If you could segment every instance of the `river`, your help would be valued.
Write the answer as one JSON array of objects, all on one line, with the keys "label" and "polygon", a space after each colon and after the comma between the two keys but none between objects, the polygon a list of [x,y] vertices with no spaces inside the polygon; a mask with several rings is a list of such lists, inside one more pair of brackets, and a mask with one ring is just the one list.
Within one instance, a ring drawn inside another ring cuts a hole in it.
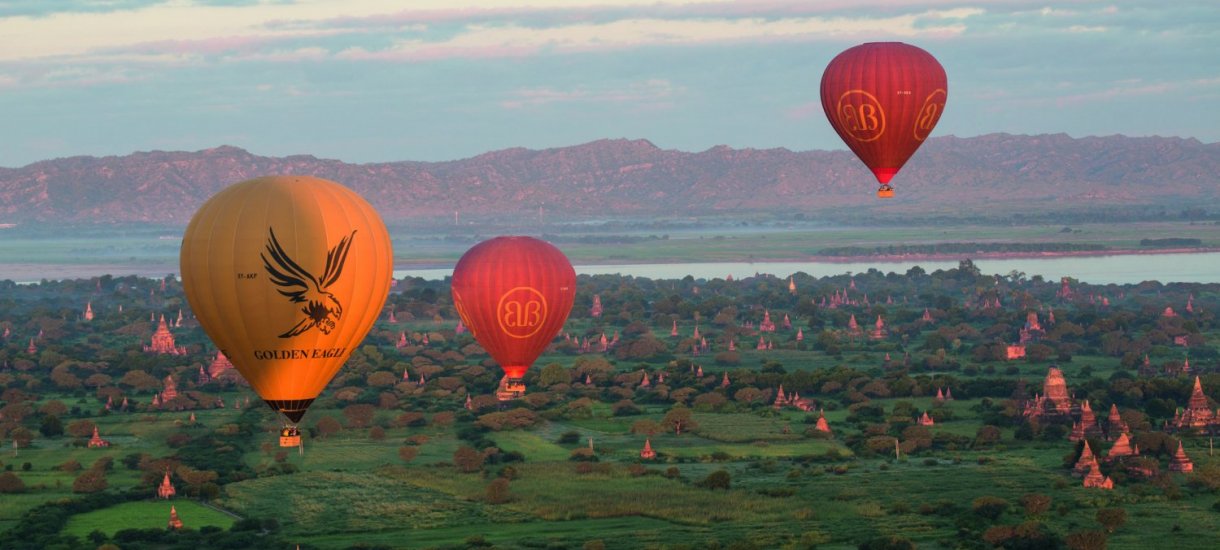
[{"label": "river", "polygon": [[[1013,271],[1024,272],[1028,278],[1039,274],[1050,282],[1066,276],[1092,284],[1136,284],[1150,279],[1162,282],[1220,283],[1220,253],[1179,254],[1153,254],[1040,258],[979,259],[973,261],[982,273],[1007,275]],[[657,279],[679,279],[689,275],[699,279],[723,278],[729,275],[739,278],[759,273],[785,278],[794,273],[801,272],[817,277],[866,272],[874,268],[884,273],[893,272],[904,273],[916,264],[928,272],[957,267],[960,262],[938,260],[924,261],[913,260],[893,262],[864,261],[847,263],[781,262],[731,262],[709,263],[576,265],[577,274],[618,274]],[[403,269],[395,271],[395,277],[413,276],[428,279],[441,279],[452,274],[452,268],[438,269]]]},{"label": "river", "polygon": [[[1081,256],[1042,258],[977,259],[973,262],[983,273],[1006,275],[1015,270],[1030,276],[1040,275],[1051,282],[1067,276],[1092,284],[1136,284],[1146,280],[1156,280],[1162,282],[1220,283],[1220,252],[1202,253],[1140,254],[1105,256]],[[784,278],[799,271],[817,277],[866,272],[874,268],[884,273],[893,272],[904,273],[916,264],[928,272],[957,267],[958,260],[907,260],[901,261],[817,262],[741,262],[576,265],[577,274],[618,274],[657,279],[678,279],[691,275],[698,279],[724,278],[729,275],[740,278],[762,273]],[[25,284],[43,279],[80,279],[109,274],[114,276],[137,275],[147,277],[160,277],[177,272],[176,265],[151,264],[138,266],[117,264],[57,265],[59,264],[0,263],[0,280],[10,279]],[[404,268],[393,271],[396,278],[411,276],[429,279],[442,279],[452,274],[452,267],[440,268]]]}]

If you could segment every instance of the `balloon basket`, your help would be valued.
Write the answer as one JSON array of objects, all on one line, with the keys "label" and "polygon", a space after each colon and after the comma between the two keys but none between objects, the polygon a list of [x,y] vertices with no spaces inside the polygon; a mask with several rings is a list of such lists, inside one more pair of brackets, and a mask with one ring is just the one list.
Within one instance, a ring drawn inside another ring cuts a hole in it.
[{"label": "balloon basket", "polygon": [[884,186],[877,191],[878,198],[891,198],[894,196],[894,192],[892,188],[888,186]]},{"label": "balloon basket", "polygon": [[279,445],[284,448],[300,447],[301,443],[301,437],[298,428],[294,426],[286,426],[280,430]]},{"label": "balloon basket", "polygon": [[500,386],[496,393],[496,397],[501,401],[507,401],[521,398],[525,394],[526,388],[523,379],[506,379]]}]

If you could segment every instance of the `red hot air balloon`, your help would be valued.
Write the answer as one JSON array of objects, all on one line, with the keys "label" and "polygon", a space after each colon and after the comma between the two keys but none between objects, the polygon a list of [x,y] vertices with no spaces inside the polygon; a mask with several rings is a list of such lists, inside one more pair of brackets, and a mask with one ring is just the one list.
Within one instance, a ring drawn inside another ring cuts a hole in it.
[{"label": "red hot air balloon", "polygon": [[560,331],[572,308],[575,296],[575,272],[566,256],[551,244],[534,238],[521,236],[501,236],[479,243],[464,254],[455,267],[451,287],[455,306],[462,320],[478,341],[503,368],[506,378],[496,396],[503,400],[514,399],[524,394],[525,388],[522,379],[526,371]]},{"label": "red hot air balloon", "polygon": [[833,59],[825,69],[821,83],[821,102],[831,125],[848,146],[872,171],[881,185],[877,196],[887,198],[894,194],[889,182],[932,131],[943,112],[947,96],[947,81],[945,71],[932,55],[920,48],[899,42],[879,42],[862,44],[845,50]]}]

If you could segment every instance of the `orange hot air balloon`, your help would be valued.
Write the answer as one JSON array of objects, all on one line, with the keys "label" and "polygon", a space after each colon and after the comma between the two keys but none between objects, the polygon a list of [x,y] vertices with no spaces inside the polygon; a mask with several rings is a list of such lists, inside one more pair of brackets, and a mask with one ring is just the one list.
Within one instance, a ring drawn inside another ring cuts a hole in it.
[{"label": "orange hot air balloon", "polygon": [[496,395],[503,401],[524,395],[525,387],[522,379],[526,371],[561,330],[574,303],[576,285],[574,269],[565,255],[551,244],[534,238],[521,236],[501,236],[479,243],[464,254],[455,267],[451,287],[455,306],[462,320],[478,341],[503,368],[507,378]]},{"label": "orange hot air balloon", "polygon": [[831,125],[853,152],[870,168],[881,185],[878,196],[885,198],[894,196],[890,181],[933,130],[944,109],[947,96],[947,79],[944,69],[931,54],[917,47],[898,42],[865,43],[848,49],[836,56],[825,69],[821,83],[821,102]]},{"label": "orange hot air balloon", "polygon": [[[202,205],[185,230],[180,256],[180,267],[187,300],[206,333],[271,408],[285,415],[295,425],[372,327],[387,297],[392,276],[392,250],[386,228],[373,208],[357,194],[338,183],[306,176],[270,176],[242,182],[223,189]],[[282,433],[282,443],[300,439],[293,424]]]}]

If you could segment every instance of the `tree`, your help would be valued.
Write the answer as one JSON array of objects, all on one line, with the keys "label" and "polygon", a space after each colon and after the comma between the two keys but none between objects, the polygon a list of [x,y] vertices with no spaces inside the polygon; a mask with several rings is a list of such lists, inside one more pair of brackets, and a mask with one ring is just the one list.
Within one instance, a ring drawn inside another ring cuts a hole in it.
[{"label": "tree", "polygon": [[90,469],[81,473],[74,481],[72,487],[74,493],[94,493],[102,491],[109,487],[103,471]]},{"label": "tree", "polygon": [[503,412],[495,412],[479,416],[476,422],[477,425],[496,431],[508,429],[516,429],[531,426],[536,423],[538,419],[537,414],[528,409],[522,408],[518,408]]},{"label": "tree", "polygon": [[9,436],[16,445],[20,448],[28,448],[33,440],[33,434],[27,429],[23,427],[18,427],[9,432]]},{"label": "tree", "polygon": [[997,443],[1001,440],[1002,434],[1000,428],[992,425],[983,425],[976,431],[976,438],[974,443],[976,447],[985,447]]},{"label": "tree", "polygon": [[511,500],[511,495],[509,491],[510,482],[508,478],[498,477],[490,482],[486,488],[486,495],[487,501],[491,504],[501,504]]},{"label": "tree", "polygon": [[1079,531],[1071,533],[1066,537],[1066,544],[1070,550],[1105,550],[1107,546],[1107,535],[1101,531],[1088,530],[1090,531]]},{"label": "tree", "polygon": [[1126,523],[1127,514],[1124,508],[1103,508],[1098,510],[1095,517],[1099,524],[1110,534]]},{"label": "tree", "polygon": [[1050,507],[1053,499],[1047,495],[1035,493],[1020,496],[1020,502],[1024,509],[1027,516],[1034,517],[1039,516],[1046,512]]},{"label": "tree", "polygon": [[547,365],[540,371],[539,382],[541,386],[546,387],[556,384],[565,383],[569,383],[571,380],[568,370],[561,365],[556,363],[552,363]]},{"label": "tree", "polygon": [[55,437],[63,434],[64,432],[63,424],[57,416],[44,416],[39,427],[39,432],[46,437]]},{"label": "tree", "polygon": [[727,470],[718,470],[709,474],[709,475],[697,484],[700,486],[709,489],[720,489],[729,490],[731,485],[731,476]]},{"label": "tree", "polygon": [[376,408],[370,404],[355,404],[345,407],[341,412],[347,420],[347,426],[350,428],[361,428],[368,427],[371,423],[376,412]]},{"label": "tree", "polygon": [[1009,505],[1008,501],[998,497],[990,496],[982,496],[973,500],[972,505],[972,509],[975,514],[979,516],[993,521],[999,518],[1007,509]]},{"label": "tree", "polygon": [[860,550],[914,550],[918,547],[907,538],[892,535],[875,538],[861,543],[856,547]]},{"label": "tree", "polygon": [[692,412],[689,408],[683,407],[674,407],[669,410],[664,417],[661,424],[667,430],[674,430],[675,434],[679,434],[684,430],[689,430],[696,429],[699,425],[694,421]]},{"label": "tree", "polygon": [[0,494],[6,494],[23,493],[26,489],[24,482],[15,474],[11,472],[0,473]]},{"label": "tree", "polygon": [[482,468],[485,458],[483,454],[472,447],[463,445],[456,450],[453,455],[453,461],[456,467],[460,472],[467,473],[477,472]]},{"label": "tree", "polygon": [[161,381],[153,377],[143,370],[130,370],[119,381],[120,384],[133,388],[139,391],[149,391],[161,387]]},{"label": "tree", "polygon": [[653,436],[662,431],[663,427],[656,421],[649,419],[642,419],[633,423],[630,429],[631,433],[650,436]]},{"label": "tree", "polygon": [[366,384],[371,387],[389,387],[393,386],[399,381],[399,377],[395,376],[392,372],[386,371],[377,371],[370,374],[366,379]]},{"label": "tree", "polygon": [[338,421],[332,417],[328,416],[324,416],[319,419],[315,425],[320,438],[325,438],[342,430],[342,427]]},{"label": "tree", "polygon": [[405,462],[411,462],[419,455],[419,448],[414,446],[403,446],[398,449],[398,456]]}]

